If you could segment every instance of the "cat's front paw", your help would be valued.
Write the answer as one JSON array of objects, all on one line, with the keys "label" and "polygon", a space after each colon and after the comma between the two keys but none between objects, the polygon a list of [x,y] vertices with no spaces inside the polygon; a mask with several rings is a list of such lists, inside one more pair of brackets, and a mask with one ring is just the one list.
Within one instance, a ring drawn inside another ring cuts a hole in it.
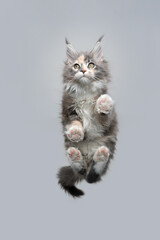
[{"label": "cat's front paw", "polygon": [[66,133],[68,139],[73,142],[78,142],[83,140],[84,136],[84,132],[82,127],[75,125],[74,125],[70,127]]},{"label": "cat's front paw", "polygon": [[107,114],[112,110],[113,106],[113,101],[111,97],[107,94],[104,94],[100,96],[97,100],[96,104],[96,108],[98,113],[103,113]]}]

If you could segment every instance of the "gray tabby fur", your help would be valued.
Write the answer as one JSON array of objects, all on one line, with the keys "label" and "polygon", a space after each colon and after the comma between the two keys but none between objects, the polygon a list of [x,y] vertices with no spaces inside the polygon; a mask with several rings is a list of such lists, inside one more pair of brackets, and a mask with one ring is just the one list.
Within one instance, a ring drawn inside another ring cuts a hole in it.
[{"label": "gray tabby fur", "polygon": [[[85,179],[88,183],[93,183],[101,180],[101,176],[105,174],[108,168],[111,159],[113,159],[117,140],[118,124],[117,117],[114,105],[109,113],[97,112],[96,108],[97,100],[101,95],[108,94],[108,84],[110,81],[110,76],[107,62],[103,57],[101,44],[102,36],[96,43],[93,49],[89,52],[77,52],[66,38],[66,48],[67,59],[65,62],[63,73],[63,83],[64,85],[62,103],[62,111],[61,116],[64,135],[65,148],[66,150],[72,147],[79,149],[82,155],[84,166],[80,171],[76,171],[72,166],[62,167],[57,174],[59,181],[59,183],[63,189],[74,197],[79,197],[85,193],[75,187],[75,183]],[[102,146],[106,146],[109,150],[109,157],[100,174],[95,173],[93,157],[97,149]],[[75,120],[81,123],[84,133],[83,140],[77,142],[69,140],[69,139],[66,133],[69,127]],[[88,69],[86,73],[87,77],[76,78],[76,73],[80,75],[83,67],[87,66],[88,62],[93,62],[96,66],[94,70],[90,70],[90,76]],[[75,72],[72,65],[78,61],[82,62],[79,70]]]}]

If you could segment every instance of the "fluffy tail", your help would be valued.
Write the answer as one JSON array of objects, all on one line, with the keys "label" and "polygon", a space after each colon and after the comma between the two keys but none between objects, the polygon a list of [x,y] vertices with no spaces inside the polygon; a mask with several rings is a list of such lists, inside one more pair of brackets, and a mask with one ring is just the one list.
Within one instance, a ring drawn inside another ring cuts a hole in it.
[{"label": "fluffy tail", "polygon": [[74,172],[70,166],[66,166],[68,167],[64,167],[60,168],[58,173],[57,176],[59,180],[58,182],[63,189],[71,195],[73,196],[71,197],[80,197],[85,194],[84,193],[83,191],[75,187],[74,184],[80,181],[81,180],[82,180],[79,175]]}]

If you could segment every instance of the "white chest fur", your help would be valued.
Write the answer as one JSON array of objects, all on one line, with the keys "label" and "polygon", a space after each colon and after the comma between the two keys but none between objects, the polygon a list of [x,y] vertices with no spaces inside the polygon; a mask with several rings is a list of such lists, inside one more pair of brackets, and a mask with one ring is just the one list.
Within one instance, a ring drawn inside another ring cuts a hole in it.
[{"label": "white chest fur", "polygon": [[93,118],[93,111],[95,103],[96,102],[91,99],[82,99],[84,100],[76,101],[76,111],[77,113],[81,118],[83,122],[83,126],[85,130],[89,129],[91,126],[93,120],[92,116]]},{"label": "white chest fur", "polygon": [[101,136],[103,129],[102,125],[99,122],[95,115],[94,111],[96,102],[96,98],[95,97],[99,95],[102,89],[104,89],[104,85],[105,84],[100,81],[98,82],[94,82],[92,85],[88,84],[90,85],[81,86],[77,84],[72,85],[68,84],[65,85],[65,91],[74,98],[75,98],[75,101],[74,106],[77,113],[80,117],[81,118],[83,123],[83,127],[89,139],[93,139],[96,137]]}]

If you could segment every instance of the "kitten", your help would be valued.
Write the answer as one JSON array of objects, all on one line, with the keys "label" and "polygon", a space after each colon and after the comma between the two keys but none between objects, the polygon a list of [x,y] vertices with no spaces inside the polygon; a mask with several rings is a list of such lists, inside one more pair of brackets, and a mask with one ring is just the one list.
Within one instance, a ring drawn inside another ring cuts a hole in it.
[{"label": "kitten", "polygon": [[84,179],[89,183],[94,183],[101,180],[101,176],[105,174],[108,168],[110,161],[113,157],[117,140],[118,124],[113,100],[108,94],[108,89],[107,85],[110,80],[107,62],[103,57],[101,45],[102,36],[96,43],[92,51],[90,52],[77,52],[66,38],[67,53],[67,60],[65,63],[63,74],[63,82],[64,86],[62,104],[62,122],[65,142],[66,154],[71,166],[61,167],[57,175],[59,180],[59,183],[63,189],[74,197],[79,197],[85,193],[74,186],[75,184]]}]

